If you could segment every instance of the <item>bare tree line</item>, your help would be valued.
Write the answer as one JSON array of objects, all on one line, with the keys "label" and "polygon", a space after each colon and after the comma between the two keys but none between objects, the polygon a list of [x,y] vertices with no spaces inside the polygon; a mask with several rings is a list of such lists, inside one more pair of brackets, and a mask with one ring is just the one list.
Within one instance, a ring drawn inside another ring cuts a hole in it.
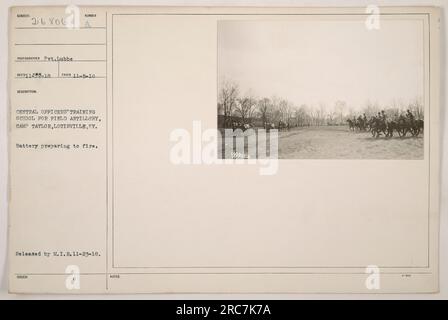
[{"label": "bare tree line", "polygon": [[239,87],[236,83],[230,81],[226,81],[220,86],[218,100],[218,114],[224,116],[223,127],[231,127],[232,120],[236,117],[244,124],[252,124],[257,121],[262,127],[266,124],[275,124],[284,123],[291,127],[335,125],[346,125],[348,119],[364,114],[369,118],[374,116],[382,110],[385,110],[386,114],[392,118],[397,117],[406,110],[410,110],[414,114],[417,119],[424,119],[423,105],[421,99],[417,98],[408,103],[398,100],[393,101],[389,106],[382,106],[375,102],[367,101],[365,106],[360,110],[356,111],[348,106],[345,101],[339,100],[329,107],[323,103],[311,107],[305,104],[300,105],[296,105],[286,99],[277,96],[256,98],[252,93],[241,94]]}]

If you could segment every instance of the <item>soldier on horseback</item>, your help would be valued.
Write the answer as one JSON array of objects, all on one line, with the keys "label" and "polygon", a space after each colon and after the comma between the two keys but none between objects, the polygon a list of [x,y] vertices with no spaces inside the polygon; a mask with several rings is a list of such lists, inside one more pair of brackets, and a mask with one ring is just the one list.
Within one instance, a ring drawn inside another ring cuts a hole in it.
[{"label": "soldier on horseback", "polygon": [[415,117],[412,112],[408,109],[407,109],[406,113],[406,117],[412,125],[413,121],[414,123]]},{"label": "soldier on horseback", "polygon": [[408,131],[410,131],[413,136],[418,136],[423,130],[424,121],[421,119],[416,119],[412,112],[408,109],[406,113],[406,116],[408,124]]},{"label": "soldier on horseback", "polygon": [[361,115],[359,115],[356,122],[358,129],[362,131],[364,126],[363,123],[363,119]]},{"label": "soldier on horseback", "polygon": [[376,119],[377,122],[379,123],[383,123],[384,121],[383,116],[381,112],[378,112]]},{"label": "soldier on horseback", "polygon": [[384,110],[382,110],[380,116],[381,121],[384,123],[386,123],[386,115]]}]

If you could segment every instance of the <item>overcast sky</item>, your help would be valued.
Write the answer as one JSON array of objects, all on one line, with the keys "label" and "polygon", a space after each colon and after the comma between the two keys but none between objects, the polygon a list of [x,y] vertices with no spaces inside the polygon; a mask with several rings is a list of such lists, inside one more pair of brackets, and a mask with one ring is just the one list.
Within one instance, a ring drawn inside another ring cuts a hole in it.
[{"label": "overcast sky", "polygon": [[219,80],[228,79],[235,81],[243,93],[249,90],[258,97],[270,97],[274,95],[287,99],[297,105],[305,104],[317,106],[321,102],[330,107],[338,100],[346,101],[349,107],[355,110],[364,106],[367,100],[376,101],[382,105],[389,105],[395,98],[407,102],[423,95],[424,68],[423,37],[423,21],[404,17],[402,20],[381,20],[381,30],[367,30],[363,21],[220,21],[218,25],[218,66]]}]

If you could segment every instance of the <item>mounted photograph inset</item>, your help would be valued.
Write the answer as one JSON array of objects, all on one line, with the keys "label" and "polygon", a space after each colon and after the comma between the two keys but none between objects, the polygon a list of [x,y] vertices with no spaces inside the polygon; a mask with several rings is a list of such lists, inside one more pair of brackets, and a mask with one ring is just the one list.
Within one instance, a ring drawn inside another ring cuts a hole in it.
[{"label": "mounted photograph inset", "polygon": [[[424,26],[421,20],[405,17],[401,19],[388,19],[382,17],[378,28],[368,28],[364,19],[332,20],[296,20],[292,19],[244,21],[222,20],[218,22],[218,85],[217,126],[221,134],[218,147],[220,158],[252,158],[247,150],[236,152],[233,148],[237,137],[255,137],[259,144],[269,140],[270,132],[276,129],[279,159],[424,159],[425,103],[425,65]],[[228,154],[226,148],[233,149]]]}]

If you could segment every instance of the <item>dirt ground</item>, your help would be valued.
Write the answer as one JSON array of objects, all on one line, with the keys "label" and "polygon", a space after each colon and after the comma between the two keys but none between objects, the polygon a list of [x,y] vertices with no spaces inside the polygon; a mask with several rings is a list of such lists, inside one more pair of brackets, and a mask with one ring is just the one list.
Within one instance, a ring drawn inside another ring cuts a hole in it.
[{"label": "dirt ground", "polygon": [[[311,127],[293,128],[288,131],[279,132],[278,149],[278,158],[281,159],[423,159],[424,155],[424,140],[423,135],[416,137],[411,137],[409,133],[407,137],[401,138],[394,132],[394,137],[388,138],[381,136],[378,138],[373,138],[371,132],[354,132],[349,130],[348,126],[319,126],[317,127]],[[265,141],[260,141],[262,137],[258,137],[258,143],[264,145]],[[247,147],[244,155],[240,156],[247,159]],[[221,151],[224,153],[224,145],[219,142],[223,147]],[[222,154],[218,156],[221,158]]]},{"label": "dirt ground", "polygon": [[287,132],[279,132],[279,158],[282,159],[423,159],[424,154],[423,141],[423,136],[415,137],[408,136],[403,138],[399,138],[397,133],[393,138],[385,138],[384,136],[377,138],[373,138],[370,132],[355,132],[351,131],[345,126],[323,126],[319,127],[294,128]]}]

